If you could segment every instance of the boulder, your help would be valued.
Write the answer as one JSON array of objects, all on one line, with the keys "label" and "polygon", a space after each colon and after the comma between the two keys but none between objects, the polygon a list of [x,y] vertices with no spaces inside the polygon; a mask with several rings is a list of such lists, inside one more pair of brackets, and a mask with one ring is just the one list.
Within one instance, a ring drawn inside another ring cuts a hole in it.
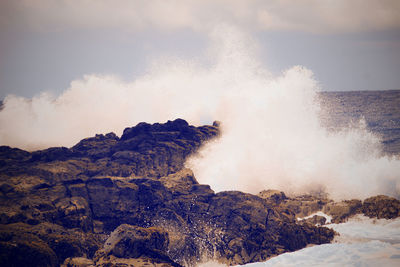
[{"label": "boulder", "polygon": [[282,208],[286,208],[290,210],[295,213],[297,218],[302,218],[311,215],[311,214],[322,210],[325,205],[330,202],[330,200],[311,195],[301,195],[294,197],[288,198],[281,202],[279,206]]},{"label": "boulder", "polygon": [[106,241],[103,250],[98,252],[96,260],[98,262],[104,262],[105,258],[109,258],[110,255],[120,258],[128,259],[149,258],[154,262],[161,263],[167,263],[173,266],[180,266],[168,257],[167,253],[169,241],[167,232],[160,228],[155,227],[145,228],[124,224],[114,230]]},{"label": "boulder", "polygon": [[258,193],[258,196],[262,198],[272,202],[272,203],[279,204],[283,201],[287,199],[287,198],[284,192],[277,190],[267,189],[269,190],[264,190]]},{"label": "boulder", "polygon": [[77,257],[73,258],[67,258],[61,266],[62,267],[93,267],[95,266],[93,261],[84,257]]},{"label": "boulder", "polygon": [[78,257],[84,255],[93,256],[101,244],[100,238],[92,234],[83,234],[82,232],[73,230],[65,230],[62,226],[46,223],[42,223],[34,226],[21,223],[14,223],[16,224],[0,225],[0,266],[59,266],[67,257]]},{"label": "boulder", "polygon": [[344,222],[349,218],[357,214],[361,213],[362,202],[360,200],[354,199],[352,200],[348,200],[337,202],[329,202],[328,204],[324,206],[323,211],[325,213],[331,216],[332,216],[332,223],[340,223]]},{"label": "boulder", "polygon": [[326,218],[322,216],[316,215],[315,215],[310,218],[303,220],[306,222],[311,224],[312,225],[325,225],[326,221]]},{"label": "boulder", "polygon": [[400,216],[400,201],[394,198],[382,195],[375,196],[365,199],[362,205],[362,212],[367,216],[371,218],[375,218],[382,219],[380,218],[388,219],[392,219],[396,218]]}]

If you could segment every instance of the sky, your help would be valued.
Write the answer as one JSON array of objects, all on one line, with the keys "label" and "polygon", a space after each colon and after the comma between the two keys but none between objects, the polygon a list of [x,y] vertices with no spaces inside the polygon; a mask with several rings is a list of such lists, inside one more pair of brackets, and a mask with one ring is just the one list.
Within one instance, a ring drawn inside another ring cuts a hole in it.
[{"label": "sky", "polygon": [[154,59],[174,57],[204,62],[203,56],[210,42],[210,33],[220,24],[231,25],[252,36],[257,44],[259,60],[273,73],[280,73],[295,65],[301,65],[312,70],[322,89],[327,91],[400,89],[400,0],[301,0],[297,1],[281,0],[264,1],[260,0],[201,0],[196,1],[160,0],[143,1],[131,0],[84,0],[80,1],[60,0],[0,0],[0,100],[11,94],[30,98],[47,91],[57,96],[70,87],[71,82],[90,74],[115,75],[128,82],[145,74]]}]

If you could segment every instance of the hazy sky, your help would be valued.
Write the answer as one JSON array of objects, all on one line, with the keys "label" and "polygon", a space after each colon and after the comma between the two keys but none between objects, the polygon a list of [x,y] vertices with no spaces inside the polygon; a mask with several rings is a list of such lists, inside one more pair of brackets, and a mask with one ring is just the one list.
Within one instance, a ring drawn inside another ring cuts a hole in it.
[{"label": "hazy sky", "polygon": [[294,65],[303,65],[313,71],[323,90],[375,90],[400,88],[400,1],[396,0],[275,0],[269,1],[259,0],[201,0],[195,1],[161,0],[157,1],[99,0],[70,1],[66,0],[0,0],[0,99],[9,94],[31,97],[45,91],[59,94],[70,86],[71,81],[82,78],[86,74],[114,74],[128,81],[144,74],[152,60],[165,57],[176,57],[201,61],[203,53],[209,42],[209,35],[215,26],[222,23],[233,25],[254,38],[258,45],[259,55],[264,65],[274,72],[278,73]]}]

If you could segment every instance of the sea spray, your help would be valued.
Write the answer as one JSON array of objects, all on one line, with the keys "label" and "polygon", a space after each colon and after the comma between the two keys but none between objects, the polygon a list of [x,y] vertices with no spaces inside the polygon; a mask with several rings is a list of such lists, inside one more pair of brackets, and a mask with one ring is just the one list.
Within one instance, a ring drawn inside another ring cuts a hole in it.
[{"label": "sea spray", "polygon": [[196,155],[187,162],[187,166],[193,169],[199,182],[210,184],[215,191],[240,190],[253,193],[270,188],[282,190],[289,194],[302,193],[313,191],[326,191],[333,199],[352,198],[363,198],[378,194],[385,194],[398,197],[400,190],[400,161],[380,154],[380,141],[361,124],[338,132],[330,132],[320,124],[319,107],[316,94],[320,89],[312,71],[298,65],[274,76],[257,60],[257,46],[253,40],[236,29],[225,25],[218,28],[210,35],[211,45],[203,63],[181,59],[153,62],[146,74],[130,82],[125,82],[114,76],[90,75],[72,82],[70,87],[58,96],[43,93],[31,99],[8,95],[0,114],[0,143],[31,150],[53,146],[72,146],[83,137],[114,131],[120,134],[125,127],[144,121],[151,123],[181,117],[196,125],[215,120],[220,120],[222,133],[219,139],[210,142]]}]

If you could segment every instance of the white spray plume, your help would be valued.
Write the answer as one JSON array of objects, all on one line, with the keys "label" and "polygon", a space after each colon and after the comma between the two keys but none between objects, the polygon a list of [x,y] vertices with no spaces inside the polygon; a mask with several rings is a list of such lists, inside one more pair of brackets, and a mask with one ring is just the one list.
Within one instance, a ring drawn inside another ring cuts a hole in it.
[{"label": "white spray plume", "polygon": [[274,188],[290,193],[304,193],[313,190],[326,190],[334,199],[357,197],[361,198],[380,193],[399,197],[400,187],[400,161],[380,155],[378,139],[361,126],[337,133],[330,133],[320,125],[318,115],[319,105],[314,102],[316,93],[319,89],[311,71],[297,65],[274,78],[257,60],[255,42],[237,30],[225,25],[211,33],[212,45],[208,55],[211,65],[203,66],[192,61],[176,60],[167,60],[153,64],[147,74],[131,82],[124,82],[113,76],[88,75],[81,80],[73,81],[69,89],[58,97],[42,94],[32,99],[10,96],[5,99],[3,109],[0,113],[0,143],[32,150],[52,146],[71,146],[83,138],[94,134],[115,131],[120,134],[124,128],[142,121],[150,122],[161,122],[179,117],[197,125],[207,120],[219,119],[222,123],[222,134],[220,138],[205,145],[196,157],[191,158],[186,164],[194,171],[199,182],[210,184],[214,190],[239,190],[255,193],[263,189]]}]

